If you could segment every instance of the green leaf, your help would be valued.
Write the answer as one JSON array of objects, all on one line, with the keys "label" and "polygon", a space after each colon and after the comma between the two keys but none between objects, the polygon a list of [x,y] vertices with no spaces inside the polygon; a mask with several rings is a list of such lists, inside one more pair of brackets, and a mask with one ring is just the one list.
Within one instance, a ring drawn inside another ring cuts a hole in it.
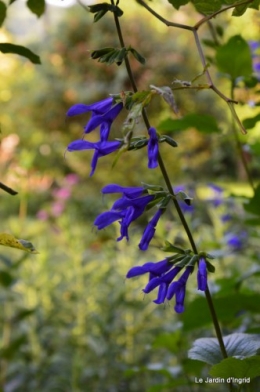
[{"label": "green leaf", "polygon": [[[243,333],[235,333],[225,336],[223,339],[226,350],[229,357],[234,357],[234,356],[242,358],[252,356],[257,354],[260,347],[260,340],[259,335],[254,335]],[[213,365],[218,364],[223,358],[219,345],[217,338],[199,338],[193,342],[193,346],[188,353],[188,357],[192,359],[199,360],[206,363]],[[227,376],[230,377],[231,373]]]},{"label": "green leaf", "polygon": [[216,119],[212,116],[207,114],[201,114],[195,113],[193,114],[189,114],[180,119],[169,119],[162,122],[158,127],[159,131],[164,131],[171,132],[179,130],[184,130],[190,128],[196,128],[199,132],[207,133],[220,132]]},{"label": "green leaf", "polygon": [[210,369],[210,375],[214,377],[220,377],[225,379],[229,382],[241,384],[249,384],[253,378],[260,376],[260,355],[256,355],[249,358],[240,359],[236,358],[227,358],[223,360],[218,364],[217,364]]},{"label": "green leaf", "polygon": [[167,135],[163,135],[159,138],[159,142],[165,142],[171,146],[174,147],[178,147],[178,145],[176,141],[169,136]]},{"label": "green leaf", "polygon": [[31,11],[32,12],[39,17],[44,13],[45,9],[45,0],[27,0],[27,6]]},{"label": "green leaf", "polygon": [[3,53],[11,53],[20,55],[27,58],[28,59],[33,63],[36,64],[41,64],[40,57],[27,48],[23,46],[11,44],[12,43],[0,43],[0,51]]},{"label": "green leaf", "polygon": [[38,253],[32,244],[32,243],[26,240],[20,239],[16,239],[13,235],[6,233],[0,233],[0,245],[2,245],[8,247],[14,248],[25,251],[31,253],[36,254]]},{"label": "green leaf", "polygon": [[244,14],[246,12],[247,8],[259,9],[260,1],[258,0],[254,0],[253,2],[245,4],[240,5],[234,8],[232,15],[235,16],[240,16]]},{"label": "green leaf", "polygon": [[[253,294],[240,294],[242,293],[230,294],[230,293],[224,296],[214,298],[214,303],[217,310],[217,314],[219,321],[223,324],[227,324],[232,323],[236,320],[238,313],[245,310],[248,312],[253,312],[258,313],[259,311],[260,295],[255,293]],[[201,328],[206,325],[210,325],[212,321],[204,298],[197,298],[190,303],[182,317],[183,325],[184,330],[186,331],[198,328]]]},{"label": "green leaf", "polygon": [[260,216],[260,185],[258,185],[256,189],[253,197],[248,199],[249,201],[248,203],[244,204],[244,208],[247,212]]},{"label": "green leaf", "polygon": [[16,0],[10,0],[9,3],[9,5],[13,4]]},{"label": "green leaf", "polygon": [[9,287],[13,284],[15,280],[12,275],[8,272],[4,270],[0,270],[0,284],[4,287]]},{"label": "green leaf", "polygon": [[114,5],[106,3],[99,3],[101,4],[97,4],[89,6],[88,7],[88,8],[90,12],[95,14],[94,17],[94,22],[96,22],[99,20],[109,11],[113,12],[117,17],[119,17],[123,15],[123,11],[116,5]]},{"label": "green leaf", "polygon": [[243,124],[245,128],[250,129],[254,127],[259,120],[260,122],[260,114],[258,114],[254,117],[248,118],[242,121]]},{"label": "green leaf", "polygon": [[162,248],[161,249],[166,252],[176,253],[179,254],[183,254],[183,255],[185,254],[185,250],[172,244],[168,241],[165,241],[165,246]]},{"label": "green leaf", "polygon": [[211,14],[221,9],[222,3],[220,0],[192,0],[192,2],[197,10],[199,12],[203,14]]},{"label": "green leaf", "polygon": [[129,48],[129,52],[130,50],[131,52],[136,59],[138,61],[142,64],[144,65],[146,61],[144,57],[138,52],[133,48]]},{"label": "green leaf", "polygon": [[7,9],[6,5],[1,1],[0,2],[0,26],[2,25],[6,17],[6,13]]},{"label": "green leaf", "polygon": [[175,7],[177,9],[181,8],[179,7],[187,4],[188,4],[190,0],[168,0],[169,3],[173,5],[173,7]]},{"label": "green leaf", "polygon": [[237,78],[243,76],[250,76],[253,70],[252,67],[252,61],[251,54],[249,46],[245,40],[239,35],[234,35],[236,36],[231,37],[227,43],[217,48],[216,55],[216,63],[220,71],[226,74],[230,75],[231,79],[235,80]]}]

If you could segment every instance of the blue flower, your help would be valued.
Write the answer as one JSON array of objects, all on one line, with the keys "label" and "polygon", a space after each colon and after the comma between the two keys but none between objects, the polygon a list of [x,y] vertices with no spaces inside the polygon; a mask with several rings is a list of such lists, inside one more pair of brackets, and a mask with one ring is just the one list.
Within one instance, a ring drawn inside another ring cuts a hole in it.
[{"label": "blue flower", "polygon": [[156,131],[156,129],[152,127],[150,127],[148,131],[150,138],[148,142],[148,168],[152,169],[157,167],[158,165],[158,156],[159,152],[158,137]]},{"label": "blue flower", "polygon": [[130,278],[142,275],[149,272],[149,282],[143,290],[144,293],[149,293],[159,286],[157,299],[153,301],[157,304],[160,304],[164,302],[166,298],[169,285],[179,272],[183,268],[179,267],[174,267],[173,263],[169,262],[167,258],[163,260],[155,263],[149,262],[141,266],[134,267],[129,270],[126,276],[128,278]]},{"label": "blue flower", "polygon": [[115,193],[121,193],[125,196],[129,198],[136,198],[140,196],[144,193],[145,189],[144,187],[125,187],[115,184],[109,184],[102,189],[102,193],[104,194]]},{"label": "blue flower", "polygon": [[117,238],[117,242],[121,240],[125,237],[129,241],[128,229],[131,223],[135,220],[142,215],[145,209],[150,202],[154,200],[154,195],[146,195],[138,197],[133,197],[137,195],[142,195],[144,188],[139,187],[133,188],[135,187],[121,187],[117,185],[112,184],[103,188],[102,193],[112,193],[120,191],[124,195],[114,203],[110,211],[102,213],[95,219],[94,224],[99,230],[106,227],[115,221],[118,220],[121,226],[120,231],[121,236]]},{"label": "blue flower", "polygon": [[115,151],[120,148],[121,144],[121,142],[117,141],[101,141],[94,143],[83,140],[77,140],[71,143],[70,143],[68,147],[67,146],[68,151],[76,151],[94,149],[94,153],[91,164],[92,169],[90,175],[91,176],[93,175],[99,158],[103,156],[107,155]]},{"label": "blue flower", "polygon": [[160,208],[155,214],[146,227],[144,231],[143,235],[139,244],[139,249],[144,251],[148,249],[149,244],[153,237],[155,233],[155,228],[163,212],[162,208],[161,210]]},{"label": "blue flower", "polygon": [[208,184],[208,185],[213,191],[213,197],[212,201],[214,206],[217,207],[222,204],[223,200],[223,188],[215,184],[211,183]]},{"label": "blue flower", "polygon": [[186,284],[189,277],[193,270],[193,267],[187,267],[184,272],[181,276],[178,281],[171,283],[171,284],[168,289],[167,294],[167,299],[170,300],[175,294],[175,299],[176,303],[174,308],[177,313],[182,313],[184,310],[184,302],[186,290]]},{"label": "blue flower", "polygon": [[225,238],[226,243],[231,250],[232,251],[238,251],[244,248],[245,242],[247,238],[247,234],[245,231],[241,231],[241,232],[237,234],[233,233],[230,232],[226,233]]},{"label": "blue flower", "polygon": [[114,98],[110,97],[90,105],[80,104],[73,105],[67,112],[67,116],[72,116],[88,112],[92,113],[91,117],[88,123],[84,128],[86,134],[92,131],[100,125],[100,137],[101,141],[106,141],[108,138],[110,130],[112,123],[118,115],[122,109],[124,104],[120,103],[113,105],[113,99]]},{"label": "blue flower", "polygon": [[198,270],[197,277],[198,286],[198,290],[205,291],[207,288],[207,266],[205,258],[201,257],[199,260]]}]

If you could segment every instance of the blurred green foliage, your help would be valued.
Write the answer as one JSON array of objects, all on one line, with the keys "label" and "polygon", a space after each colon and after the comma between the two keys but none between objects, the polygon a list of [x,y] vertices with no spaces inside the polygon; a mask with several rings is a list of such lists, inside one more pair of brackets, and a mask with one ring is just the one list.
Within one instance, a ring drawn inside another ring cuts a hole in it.
[{"label": "blurred green foliage", "polygon": [[[161,183],[158,171],[146,171],[147,161],[142,159],[144,150],[126,154],[112,171],[110,156],[101,159],[94,177],[89,180],[90,153],[65,154],[67,144],[81,135],[88,116],[66,120],[66,110],[76,102],[91,103],[109,94],[131,89],[124,67],[114,64],[110,67],[91,60],[91,51],[108,46],[118,46],[111,17],[101,19],[98,32],[91,15],[76,6],[69,9],[61,22],[45,32],[44,39],[29,46],[41,57],[42,65],[36,66],[25,60],[1,55],[0,72],[1,125],[0,168],[1,180],[20,192],[15,198],[1,191],[1,231],[12,232],[16,237],[31,239],[40,255],[22,255],[13,250],[0,249],[0,298],[2,309],[0,316],[0,390],[7,392],[140,392],[203,391],[206,387],[194,384],[194,377],[208,376],[209,365],[187,359],[187,352],[195,338],[214,335],[204,297],[198,297],[195,276],[189,283],[185,312],[182,317],[175,315],[171,306],[159,307],[152,303],[153,295],[144,297],[141,291],[147,278],[125,281],[126,272],[134,265],[163,259],[161,238],[165,237],[183,246],[188,246],[174,211],[166,215],[158,227],[152,248],[144,254],[135,248],[149,217],[142,217],[132,229],[130,243],[116,242],[118,226],[114,225],[97,234],[92,227],[94,217],[114,202],[108,198],[102,200],[100,190],[107,180],[125,185],[140,185],[140,173],[145,173],[144,182]],[[162,145],[162,152],[174,185],[186,184],[194,200],[195,211],[186,215],[200,249],[216,251],[216,273],[210,277],[219,319],[226,334],[236,331],[259,333],[258,291],[259,287],[259,229],[254,216],[258,198],[247,199],[252,196],[237,154],[229,113],[211,91],[176,91],[175,96],[183,118],[177,121],[159,96],[148,109],[151,120],[180,144],[178,150]],[[147,67],[132,59],[133,70],[140,90],[147,89],[151,83],[157,86],[171,85],[174,79],[193,80],[202,70],[188,32],[175,32],[171,34],[148,17],[143,24],[143,12],[127,11],[127,22],[124,26],[124,33],[131,45],[146,58]],[[224,91],[230,91],[229,82],[216,72],[214,60],[216,48],[227,40],[230,25],[237,35],[240,29],[226,17],[212,24],[220,32],[214,45],[208,45],[206,50],[211,70]],[[246,102],[257,99],[257,86],[250,90],[241,79],[234,90],[244,117],[256,116],[257,107],[249,108]],[[239,136],[249,146],[245,154],[256,178],[259,173],[259,152],[255,143],[258,133],[255,125],[247,140]],[[221,183],[227,189],[221,197],[225,201],[216,206],[217,195],[206,185],[208,181]],[[243,234],[239,251],[228,247],[226,233]],[[211,132],[205,133],[205,127],[192,126],[195,114],[210,119]],[[114,125],[113,136],[122,137],[121,129],[125,118],[123,113]],[[197,15],[193,8],[178,14],[187,23]],[[202,33],[204,40],[211,40],[210,28]],[[240,201],[248,203],[246,209],[254,215],[245,215]],[[226,390],[224,385],[210,385],[210,390]],[[224,223],[220,217],[232,213],[232,220]],[[252,391],[259,389],[259,379],[252,382]],[[145,126],[140,122],[137,132],[145,133]],[[172,127],[182,121],[182,129]],[[88,139],[95,140],[96,134],[91,134]],[[204,74],[198,81],[205,82]],[[217,119],[217,125],[210,116]]]}]

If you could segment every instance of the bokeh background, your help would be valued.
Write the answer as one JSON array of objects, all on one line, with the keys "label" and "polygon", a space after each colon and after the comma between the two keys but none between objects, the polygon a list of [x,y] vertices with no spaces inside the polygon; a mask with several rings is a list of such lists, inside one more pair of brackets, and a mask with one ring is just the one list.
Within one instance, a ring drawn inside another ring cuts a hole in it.
[{"label": "bokeh background", "polygon": [[[18,250],[0,247],[0,390],[6,392],[146,392],[195,391],[204,390],[190,381],[196,376],[208,373],[204,363],[187,359],[187,351],[196,337],[214,336],[204,299],[196,290],[196,277],[191,277],[187,293],[185,314],[177,317],[171,304],[159,307],[153,303],[153,294],[144,296],[142,292],[147,277],[126,281],[125,276],[131,266],[163,259],[163,237],[187,248],[187,241],[174,210],[163,216],[151,246],[145,253],[138,250],[137,244],[150,217],[149,212],[130,228],[130,242],[116,242],[119,226],[115,224],[100,233],[92,226],[97,215],[111,206],[114,197],[101,198],[101,188],[108,183],[137,186],[142,182],[162,184],[159,170],[148,171],[145,150],[128,152],[113,169],[111,155],[100,159],[96,173],[90,178],[91,152],[66,153],[67,144],[82,136],[82,127],[88,119],[88,115],[68,119],[65,114],[71,105],[80,102],[88,104],[104,98],[108,95],[131,89],[124,66],[107,66],[90,59],[90,50],[108,46],[118,46],[112,15],[108,15],[97,24],[93,24],[93,16],[75,2],[48,1],[44,15],[39,19],[30,12],[23,1],[16,1],[8,8],[8,17],[0,32],[1,42],[9,41],[27,46],[41,57],[42,65],[34,65],[27,60],[11,54],[0,54],[0,121],[1,125],[0,168],[1,181],[19,192],[15,197],[1,191],[1,231],[32,241],[39,253],[35,255],[24,254]],[[256,278],[259,273],[259,228],[256,221],[249,227],[242,201],[253,193],[238,155],[231,116],[226,104],[210,91],[179,90],[174,93],[182,116],[191,113],[213,115],[217,122],[220,132],[202,132],[195,127],[170,133],[179,144],[177,150],[163,144],[162,151],[174,187],[182,187],[194,200],[193,207],[185,208],[185,213],[199,247],[216,255],[216,273],[210,276],[210,284],[220,310],[220,320],[225,332],[240,331],[259,332],[259,313],[251,296],[246,305],[246,314],[236,307],[239,295],[248,297],[260,288]],[[191,32],[167,28],[133,2],[121,2],[124,13],[122,24],[127,43],[137,49],[148,61],[144,67],[133,59],[132,66],[139,90],[149,89],[150,83],[157,86],[172,85],[174,79],[191,80],[203,71]],[[242,18],[232,18],[229,11],[201,29],[200,35],[215,83],[225,94],[230,95],[230,81],[215,68],[211,27],[220,31],[217,39],[220,44],[235,34],[241,34],[248,43],[259,42],[259,13],[249,9]],[[239,102],[237,110],[242,120],[259,114],[259,84],[249,88],[241,81],[234,93]],[[259,122],[247,134],[239,137],[246,160],[256,182],[259,176]],[[154,7],[169,19],[193,25],[201,16],[189,5],[176,11],[166,2],[153,1]],[[169,120],[176,117],[159,96],[147,110],[152,124],[162,131]],[[122,137],[122,126],[127,114],[123,112],[113,125],[112,136]],[[220,386],[210,385],[211,390],[219,390]],[[95,131],[88,140],[96,140]],[[142,122],[137,129],[145,131]],[[202,315],[198,316],[198,309],[203,309]],[[260,76],[255,67],[255,78]],[[200,83],[207,82],[202,75]],[[231,303],[224,300],[226,294]]]}]

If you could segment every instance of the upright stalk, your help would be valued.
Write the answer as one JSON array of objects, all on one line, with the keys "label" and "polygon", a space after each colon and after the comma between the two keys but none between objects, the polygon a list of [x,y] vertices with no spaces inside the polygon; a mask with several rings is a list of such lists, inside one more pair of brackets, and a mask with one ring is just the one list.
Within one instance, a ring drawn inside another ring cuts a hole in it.
[{"label": "upright stalk", "polygon": [[[162,158],[159,152],[158,159],[158,163],[163,177],[169,192],[173,197],[172,199],[179,217],[186,233],[194,253],[198,255],[198,251],[194,240],[188,224],[176,198],[166,169]],[[212,299],[209,289],[207,288],[205,294],[208,305],[210,311],[216,334],[223,357],[224,358],[228,357],[223,340],[222,334]],[[128,75],[132,85],[134,92],[138,91],[131,68],[130,63],[128,57],[125,58],[125,63]],[[113,12],[116,27],[121,47],[125,47],[125,45],[119,20],[116,14]],[[148,130],[150,128],[150,124],[145,109],[142,113],[145,124]],[[111,0],[111,4],[115,5],[114,4],[114,0]],[[188,28],[186,29],[192,30],[192,28]]]}]

